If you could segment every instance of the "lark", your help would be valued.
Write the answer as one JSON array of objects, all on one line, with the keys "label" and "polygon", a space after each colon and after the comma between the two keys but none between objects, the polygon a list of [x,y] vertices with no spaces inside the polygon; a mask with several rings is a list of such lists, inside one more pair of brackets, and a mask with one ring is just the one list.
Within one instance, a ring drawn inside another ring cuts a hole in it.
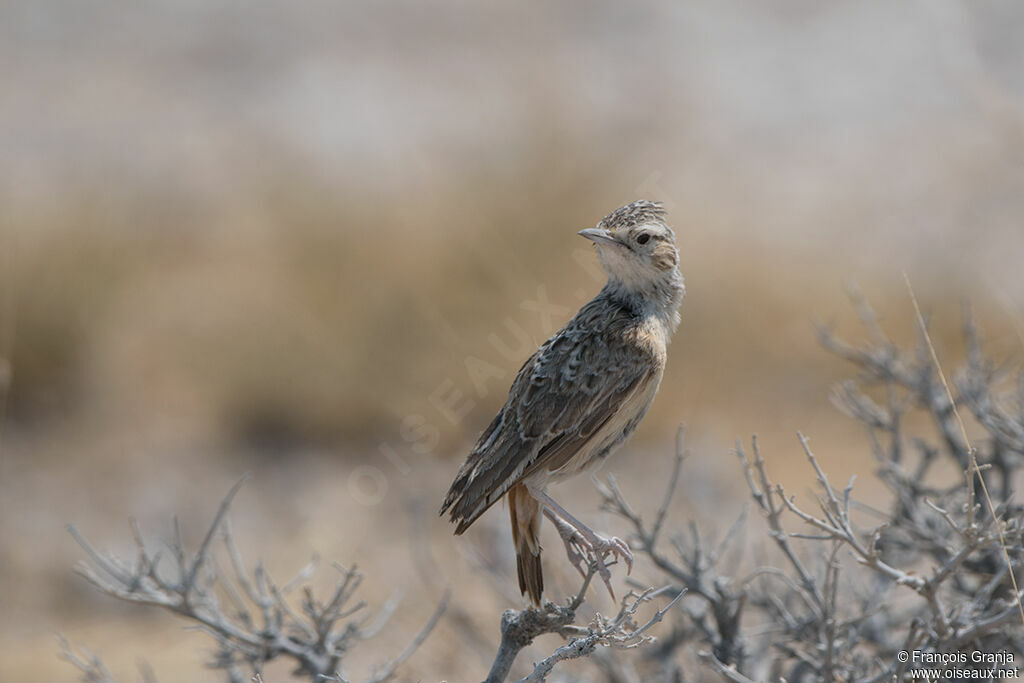
[{"label": "lark", "polygon": [[633,558],[627,544],[619,538],[602,536],[587,527],[546,493],[549,484],[589,471],[602,462],[633,433],[651,405],[662,378],[666,360],[666,347],[679,322],[678,310],[685,291],[674,234],[659,203],[639,200],[613,211],[595,226],[578,232],[593,243],[608,280],[600,292],[525,362],[511,386],[506,403],[481,436],[458,472],[443,502],[441,514],[449,513],[458,536],[504,495],[508,500],[520,591],[538,606],[544,590],[539,533],[542,516],[546,516],[556,525],[571,563],[583,575],[585,563],[593,563],[611,594],[610,573],[605,558],[624,560],[631,571]]}]

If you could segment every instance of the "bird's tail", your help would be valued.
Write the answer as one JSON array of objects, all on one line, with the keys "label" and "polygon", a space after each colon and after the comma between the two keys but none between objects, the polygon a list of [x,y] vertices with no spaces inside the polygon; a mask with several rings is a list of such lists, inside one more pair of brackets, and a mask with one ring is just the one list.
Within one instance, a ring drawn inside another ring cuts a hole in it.
[{"label": "bird's tail", "polygon": [[508,496],[512,533],[516,551],[519,586],[523,595],[528,594],[533,605],[540,606],[543,589],[543,578],[541,562],[541,550],[539,535],[542,513],[541,504],[529,492],[525,485],[519,484],[509,489]]}]

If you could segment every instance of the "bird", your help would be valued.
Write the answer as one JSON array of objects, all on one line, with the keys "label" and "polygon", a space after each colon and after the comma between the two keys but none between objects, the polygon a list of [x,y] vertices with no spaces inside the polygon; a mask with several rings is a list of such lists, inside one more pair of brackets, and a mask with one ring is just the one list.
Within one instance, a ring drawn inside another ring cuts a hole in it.
[{"label": "bird", "polygon": [[439,514],[448,514],[459,536],[504,495],[507,500],[516,555],[519,589],[536,606],[540,606],[544,588],[539,534],[542,517],[547,516],[558,530],[571,564],[584,576],[584,562],[599,574],[614,600],[606,556],[615,561],[623,559],[631,570],[634,556],[622,538],[606,537],[591,530],[547,494],[548,485],[596,468],[633,433],[652,403],[664,373],[667,346],[680,321],[679,310],[685,291],[674,233],[665,220],[665,210],[659,202],[639,200],[616,209],[593,226],[577,233],[592,242],[607,279],[599,293],[525,361],[512,383],[506,402],[482,434],[458,471],[444,499]]}]

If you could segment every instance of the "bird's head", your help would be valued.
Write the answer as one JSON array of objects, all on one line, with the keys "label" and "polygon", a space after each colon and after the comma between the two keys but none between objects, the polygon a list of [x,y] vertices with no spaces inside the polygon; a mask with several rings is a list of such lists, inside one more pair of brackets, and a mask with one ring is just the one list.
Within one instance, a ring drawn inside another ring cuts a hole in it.
[{"label": "bird's head", "polygon": [[660,203],[640,200],[619,208],[600,221],[596,227],[582,230],[579,234],[595,243],[600,261],[609,278],[628,290],[643,291],[678,279],[678,252],[675,245],[674,233],[664,220],[664,211]]}]

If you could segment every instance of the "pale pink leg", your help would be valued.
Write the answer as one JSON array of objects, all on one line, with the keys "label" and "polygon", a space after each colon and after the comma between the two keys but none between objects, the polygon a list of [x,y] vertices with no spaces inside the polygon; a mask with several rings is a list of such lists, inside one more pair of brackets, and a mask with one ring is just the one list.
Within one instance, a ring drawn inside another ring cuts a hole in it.
[{"label": "pale pink leg", "polygon": [[543,491],[531,488],[530,492],[543,506],[545,515],[554,523],[565,545],[570,563],[584,576],[582,565],[585,555],[589,555],[613,599],[614,595],[610,583],[610,572],[603,558],[610,553],[613,558],[621,558],[627,563],[627,573],[631,572],[634,558],[626,542],[617,537],[607,538],[596,533],[572,515]]}]

